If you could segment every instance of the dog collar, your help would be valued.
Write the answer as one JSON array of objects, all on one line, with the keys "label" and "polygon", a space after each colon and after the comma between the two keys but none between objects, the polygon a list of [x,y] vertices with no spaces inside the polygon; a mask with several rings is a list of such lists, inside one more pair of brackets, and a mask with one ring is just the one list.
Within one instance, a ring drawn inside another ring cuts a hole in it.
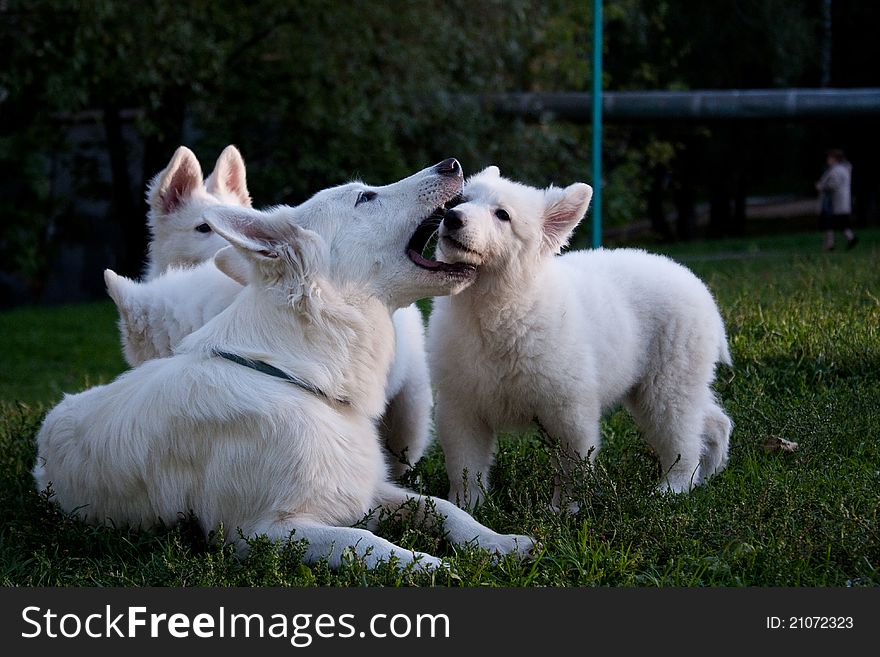
[{"label": "dog collar", "polygon": [[349,405],[350,401],[346,399],[332,398],[316,386],[294,375],[288,373],[263,361],[248,358],[236,354],[215,349],[213,352],[214,355],[254,370],[283,380],[293,384],[302,389],[314,395],[342,405]]}]

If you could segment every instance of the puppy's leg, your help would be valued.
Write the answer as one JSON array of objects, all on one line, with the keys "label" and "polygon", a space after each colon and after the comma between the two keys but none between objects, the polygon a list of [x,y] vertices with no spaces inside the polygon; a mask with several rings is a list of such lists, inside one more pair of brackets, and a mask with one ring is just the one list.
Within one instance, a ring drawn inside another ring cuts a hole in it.
[{"label": "puppy's leg", "polygon": [[702,447],[701,437],[703,420],[701,411],[684,411],[675,418],[671,418],[663,431],[653,433],[652,445],[659,459],[663,475],[661,487],[676,493],[687,492],[700,483],[700,458]]},{"label": "puppy's leg", "polygon": [[659,460],[662,472],[661,488],[677,493],[689,491],[700,482],[700,463],[703,450],[703,439],[705,410],[709,402],[707,389],[689,391],[679,382],[672,382],[662,377],[655,377],[649,385],[641,385],[633,392],[627,406]]},{"label": "puppy's leg", "polygon": [[[417,503],[417,512],[421,519],[442,518],[444,527],[450,541],[456,544],[473,543],[485,550],[503,555],[512,554],[523,556],[527,555],[535,545],[535,540],[527,536],[510,534],[502,535],[481,524],[469,514],[450,502],[434,497],[423,496],[388,483],[380,486],[377,496],[378,503],[386,510],[393,513],[408,513],[407,502],[415,499]],[[433,507],[434,514],[427,513],[427,509]]]},{"label": "puppy's leg", "polygon": [[[600,409],[593,396],[586,400],[572,400],[551,412],[543,415],[538,420],[550,439],[556,443],[563,451],[561,460],[555,463],[556,474],[552,504],[555,509],[559,509],[564,498],[570,497],[572,487],[571,474],[575,460],[587,458],[594,460],[600,446]],[[568,506],[570,512],[577,512],[578,507],[575,502]]]},{"label": "puppy's leg", "polygon": [[483,487],[488,488],[488,475],[494,456],[496,444],[495,435],[489,426],[481,420],[469,409],[456,408],[456,403],[448,399],[442,393],[438,395],[436,407],[436,418],[437,438],[444,451],[447,472],[450,484],[448,499],[463,508],[472,509],[483,500]]},{"label": "puppy's leg", "polygon": [[396,557],[398,567],[402,569],[412,564],[418,570],[430,571],[442,566],[441,560],[426,553],[411,551],[396,545],[364,529],[345,527],[333,527],[306,520],[298,519],[274,523],[261,530],[254,531],[253,536],[266,534],[272,540],[286,540],[293,530],[292,540],[306,539],[309,543],[304,556],[305,562],[314,563],[326,557],[329,567],[336,569],[342,565],[343,555],[348,548],[353,549],[354,553],[363,559],[368,568],[374,568],[381,562]]},{"label": "puppy's leg", "polygon": [[406,380],[399,391],[389,402],[379,425],[379,433],[389,457],[390,472],[393,477],[400,477],[420,459],[430,439],[432,397],[427,365],[423,356],[421,359],[411,358]]},{"label": "puppy's leg", "polygon": [[705,480],[724,469],[727,465],[729,441],[734,424],[717,403],[713,402],[709,406],[704,417],[703,440],[703,449],[700,461],[701,465],[700,470],[701,479]]}]

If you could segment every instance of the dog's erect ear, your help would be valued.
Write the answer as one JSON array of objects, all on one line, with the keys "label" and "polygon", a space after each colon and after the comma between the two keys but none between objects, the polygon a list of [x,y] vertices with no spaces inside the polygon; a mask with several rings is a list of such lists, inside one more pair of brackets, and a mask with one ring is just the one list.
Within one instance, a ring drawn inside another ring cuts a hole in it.
[{"label": "dog's erect ear", "polygon": [[[215,206],[205,210],[204,219],[216,233],[231,243],[251,264],[250,271],[243,277],[250,282],[262,282],[275,287],[281,286],[291,303],[317,301],[318,276],[326,259],[326,246],[319,235],[294,223],[289,215],[290,208],[276,209],[270,214],[251,209],[232,206]],[[239,269],[234,276],[224,271],[236,280],[242,274]]]},{"label": "dog's erect ear", "polygon": [[148,195],[149,203],[153,212],[159,215],[167,215],[189,199],[193,192],[204,184],[201,168],[198,161],[192,151],[182,145],[177,149],[167,167],[154,178],[150,185]]},{"label": "dog's erect ear", "polygon": [[494,165],[492,165],[487,167],[481,171],[473,175],[473,177],[482,176],[498,178],[500,177],[500,168]]},{"label": "dog's erect ear", "polygon": [[203,218],[216,233],[225,239],[247,257],[252,260],[260,261],[277,259],[285,245],[294,235],[292,226],[282,221],[273,221],[265,213],[252,209],[226,205],[219,205],[206,209]]},{"label": "dog's erect ear", "polygon": [[584,183],[576,183],[564,188],[550,187],[545,192],[545,206],[543,220],[543,242],[546,249],[552,253],[559,253],[567,243],[573,230],[585,215],[592,197],[592,188]]},{"label": "dog's erect ear", "polygon": [[236,248],[230,245],[222,248],[215,254],[213,260],[216,267],[227,276],[243,286],[248,284],[251,270],[250,266],[246,259],[242,256]]},{"label": "dog's erect ear", "polygon": [[252,201],[247,188],[245,163],[238,149],[233,145],[229,145],[223,151],[217,160],[213,171],[207,179],[206,184],[207,191],[213,195],[224,194],[230,194],[237,198],[240,204],[245,207],[252,207]]}]

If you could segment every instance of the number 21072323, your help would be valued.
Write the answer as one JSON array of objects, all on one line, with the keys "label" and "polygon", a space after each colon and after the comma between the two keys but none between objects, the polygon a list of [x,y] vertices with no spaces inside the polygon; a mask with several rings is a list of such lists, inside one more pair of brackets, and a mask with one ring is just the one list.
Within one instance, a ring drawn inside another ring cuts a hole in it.
[{"label": "number 21072323", "polygon": [[766,616],[766,629],[852,629],[854,625],[853,617],[849,616],[792,616],[788,617]]}]

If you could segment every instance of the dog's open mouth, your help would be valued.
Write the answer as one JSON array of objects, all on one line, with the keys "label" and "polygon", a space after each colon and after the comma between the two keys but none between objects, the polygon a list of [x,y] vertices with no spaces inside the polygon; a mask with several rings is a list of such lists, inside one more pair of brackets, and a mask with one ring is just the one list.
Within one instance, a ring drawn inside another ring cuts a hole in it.
[{"label": "dog's open mouth", "polygon": [[[442,272],[454,274],[470,274],[476,271],[476,267],[472,264],[462,263],[447,263],[435,260],[425,254],[426,247],[433,242],[432,238],[434,237],[444,216],[444,206],[440,206],[417,227],[407,246],[407,256],[415,264],[421,268],[431,271]],[[452,206],[457,199],[453,199],[445,205]]]}]

